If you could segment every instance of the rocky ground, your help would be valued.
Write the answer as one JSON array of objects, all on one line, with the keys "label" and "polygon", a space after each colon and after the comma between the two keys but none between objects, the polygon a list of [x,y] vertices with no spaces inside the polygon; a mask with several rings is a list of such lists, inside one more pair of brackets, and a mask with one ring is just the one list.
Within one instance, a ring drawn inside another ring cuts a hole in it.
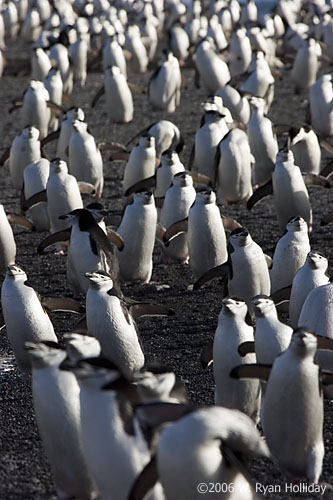
[{"label": "rocky ground", "polygon": [[[201,349],[214,334],[221,305],[222,287],[218,280],[196,293],[187,288],[194,280],[189,266],[177,264],[162,264],[159,259],[160,248],[156,245],[152,283],[144,286],[128,285],[123,288],[125,295],[138,299],[162,303],[175,310],[175,316],[166,318],[139,319],[138,326],[143,340],[147,360],[159,360],[171,366],[187,386],[191,400],[204,404],[213,404],[214,386],[211,368],[203,372],[199,360]],[[37,429],[32,406],[30,384],[21,380],[6,335],[6,331],[2,329],[0,339],[0,498],[4,500],[54,500],[56,496],[49,467]],[[199,125],[202,110],[200,104],[205,96],[204,91],[195,87],[193,69],[183,69],[186,85],[182,90],[181,105],[172,115],[152,110],[145,93],[134,93],[135,115],[132,123],[124,125],[108,124],[103,97],[92,110],[91,102],[104,77],[97,69],[89,73],[86,87],[81,89],[76,85],[72,96],[75,104],[83,108],[91,132],[98,142],[111,140],[126,143],[140,130],[158,119],[170,119],[181,129],[185,138],[185,147],[180,159],[187,165],[196,130]],[[72,296],[66,281],[65,267],[66,257],[55,254],[50,248],[41,256],[36,253],[37,244],[47,235],[42,233],[31,233],[15,226],[15,237],[18,249],[17,262],[27,272],[30,282],[39,293],[46,296]],[[325,495],[290,492],[285,489],[286,480],[274,463],[262,460],[251,460],[251,471],[254,482],[267,486],[281,486],[281,492],[266,493],[263,498],[278,499],[328,499],[333,498],[333,401],[325,401],[325,456],[320,484],[327,485]],[[6,149],[25,124],[21,123],[19,111],[8,114],[12,99],[22,95],[29,78],[26,74],[13,76],[11,62],[16,57],[23,59],[28,56],[24,46],[9,43],[7,53],[9,64],[0,82],[2,110],[1,114],[0,155]],[[243,205],[222,208],[222,213],[235,218],[250,231],[253,238],[270,255],[279,237],[279,231],[272,196],[260,202],[250,213]],[[282,70],[283,79],[276,82],[276,95],[269,116],[276,123],[292,124],[305,120],[307,94],[294,95],[289,70]],[[312,248],[325,254],[333,264],[333,249],[331,235],[332,226],[320,227],[320,218],[332,205],[332,191],[321,188],[309,187],[314,216],[313,233],[311,237]],[[122,207],[124,201],[119,193],[125,163],[109,162],[109,153],[104,153],[105,186],[102,201],[106,208],[113,209]],[[0,201],[8,212],[19,213],[19,199],[11,185],[7,166],[0,170]],[[70,314],[51,313],[51,317],[59,338],[73,327],[77,319]],[[130,73],[129,80],[142,84],[145,89],[151,72],[141,75]],[[54,151],[50,145],[46,150],[51,158]],[[158,292],[155,283],[167,285]]]}]

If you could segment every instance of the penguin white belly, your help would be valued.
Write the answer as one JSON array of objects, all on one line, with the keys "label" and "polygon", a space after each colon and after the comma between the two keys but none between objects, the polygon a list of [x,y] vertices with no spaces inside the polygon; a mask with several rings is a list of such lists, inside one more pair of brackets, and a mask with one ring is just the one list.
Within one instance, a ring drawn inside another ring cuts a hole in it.
[{"label": "penguin white belly", "polygon": [[74,496],[84,500],[90,500],[96,492],[84,460],[81,434],[79,388],[77,381],[72,373],[60,372],[58,366],[33,369],[32,387],[34,406],[38,426],[58,491],[64,494]]},{"label": "penguin white belly", "polygon": [[216,92],[216,95],[220,96],[223,100],[224,106],[228,108],[231,113],[234,120],[238,121],[245,124],[249,123],[251,113],[249,101],[244,97],[242,97],[236,89],[229,85],[225,85]]},{"label": "penguin white belly", "polygon": [[136,424],[135,431],[138,436],[133,436],[126,433],[123,422],[117,409],[118,403],[115,396],[108,391],[92,389],[81,387],[80,399],[81,403],[81,418],[83,446],[87,462],[101,495],[101,500],[127,500],[133,482],[150,458],[150,453]]},{"label": "penguin white belly", "polygon": [[83,208],[82,198],[76,181],[73,176],[63,180],[55,178],[51,180],[51,176],[47,186],[48,211],[50,222],[51,232],[56,232],[68,227],[69,223],[65,220],[59,220],[59,216],[67,214],[73,210],[79,208]]},{"label": "penguin white belly", "polygon": [[251,168],[251,154],[246,134],[240,130],[234,129],[227,136],[220,145],[221,156],[218,169],[218,194],[223,201],[229,203],[236,203],[247,200],[252,195]]},{"label": "penguin white belly", "polygon": [[12,228],[7,218],[3,205],[0,205],[0,271],[2,272],[6,271],[8,265],[15,263],[16,251],[16,245]]},{"label": "penguin white belly", "polygon": [[[292,286],[289,305],[289,316],[292,327],[295,328],[298,326],[299,319],[302,309],[304,303],[308,295],[313,289],[317,287],[328,283],[329,279],[326,275],[317,275],[313,273],[309,276],[303,276],[297,273],[293,281]],[[306,317],[303,319],[307,321]]]},{"label": "penguin white belly", "polygon": [[150,82],[149,89],[149,100],[156,109],[164,110],[170,113],[174,112],[179,103],[179,90],[181,82],[176,75],[173,67],[169,65],[163,65],[160,69],[156,77]]},{"label": "penguin white belly", "polygon": [[10,149],[9,162],[9,170],[13,186],[15,189],[20,190],[22,189],[23,181],[23,176],[24,168],[33,161],[37,161],[41,159],[40,142],[37,140],[30,140],[26,137],[20,135],[15,138]]},{"label": "penguin white belly", "polygon": [[227,260],[227,253],[225,232],[219,211],[216,206],[198,210],[194,207],[190,210],[188,222],[188,244],[190,263],[195,279],[200,278],[205,272],[214,267],[223,263]]},{"label": "penguin white belly", "polygon": [[300,172],[294,174],[280,171],[277,173],[275,169],[272,179],[273,183],[274,201],[281,231],[284,232],[286,225],[290,219],[298,215],[302,217],[307,222],[310,232],[312,225],[312,211],[307,190]]},{"label": "penguin white belly", "polygon": [[136,147],[131,153],[127,163],[125,167],[124,173],[123,184],[123,193],[125,193],[127,189],[142,180],[151,177],[155,174],[156,164],[156,157],[155,148],[151,148],[145,149],[140,147]]},{"label": "penguin white belly", "polygon": [[90,288],[87,293],[87,298],[86,307],[88,331],[94,335],[99,341],[101,345],[102,354],[113,362],[122,370],[125,375],[131,377],[134,371],[141,369],[144,363],[144,355],[140,345],[135,327],[131,318],[127,321],[120,304],[119,299],[108,296],[102,297]]},{"label": "penguin white belly", "polygon": [[278,146],[277,142],[273,136],[271,122],[265,118],[257,119],[251,117],[248,127],[248,134],[251,151],[255,158],[254,169],[254,182],[260,185],[266,183],[271,179],[274,168]]},{"label": "penguin white belly", "polygon": [[278,460],[280,467],[297,476],[304,476],[307,472],[310,481],[310,471],[313,467],[314,455],[317,463],[321,463],[324,453],[324,449],[322,441],[322,426],[323,414],[317,409],[324,404],[319,394],[318,375],[318,366],[311,367],[307,366],[300,370],[299,365],[293,367],[292,359],[285,355],[277,358],[274,364],[274,368],[278,368],[281,375],[273,378],[271,373],[269,382],[266,388],[264,408],[264,418],[263,425],[267,443],[273,456]]},{"label": "penguin white belly", "polygon": [[306,257],[310,250],[310,243],[305,241],[300,243],[292,242],[288,245],[280,250],[273,260],[273,265],[270,271],[271,287],[271,291],[274,292],[283,288],[291,285],[296,273],[303,265],[305,263]]},{"label": "penguin white belly", "polygon": [[[216,386],[215,393],[215,404],[232,409],[237,409],[251,417],[254,421],[258,421],[260,402],[260,382],[257,380],[230,380],[230,372],[233,367],[241,364],[256,363],[256,354],[248,354],[242,359],[237,350],[239,344],[246,341],[253,341],[253,328],[242,324],[238,329],[239,343],[230,342],[217,331],[214,338],[213,357],[214,360],[213,365],[214,378]],[[234,320],[230,325],[229,330],[233,330],[238,327]]]},{"label": "penguin white belly", "polygon": [[223,137],[228,132],[227,125],[225,130],[222,130],[220,126],[216,124],[207,124],[199,129],[196,133],[195,138],[195,160],[196,168],[198,172],[209,177],[213,183],[216,175],[214,164],[214,161],[218,144]]},{"label": "penguin white belly", "polygon": [[259,246],[251,244],[247,247],[236,247],[231,255],[232,257],[233,277],[228,282],[228,289],[229,295],[239,296],[245,300],[249,308],[251,309],[250,301],[254,296],[263,294],[269,296],[270,294],[271,287],[268,267],[263,253]]},{"label": "penguin white belly", "polygon": [[23,375],[26,375],[30,369],[31,364],[27,353],[24,347],[24,343],[28,341],[34,342],[45,340],[49,340],[57,342],[57,338],[54,332],[53,326],[47,314],[44,312],[35,292],[32,288],[23,284],[19,286],[14,286],[5,279],[1,292],[1,300],[7,335],[14,353],[19,368]]},{"label": "penguin white belly", "polygon": [[[43,158],[26,166],[23,173],[24,177],[24,193],[25,199],[29,198],[35,194],[46,189],[47,182],[49,175],[49,161]],[[27,214],[33,223],[37,231],[46,231],[49,229],[50,225],[46,202],[41,202],[29,209]]]},{"label": "penguin white belly", "polygon": [[133,120],[134,108],[132,94],[126,80],[126,77],[121,73],[119,68],[119,74],[114,68],[113,74],[106,72],[105,75],[104,85],[107,105],[107,110],[109,119],[117,123],[128,123]]},{"label": "penguin white belly", "polygon": [[125,281],[134,281],[138,280],[145,283],[149,282],[152,272],[153,263],[152,258],[155,241],[157,218],[157,212],[155,206],[145,207],[144,211],[138,212],[135,206],[128,206],[118,231],[124,242],[124,248],[121,252],[116,249],[120,270],[121,278]]},{"label": "penguin white belly", "polygon": [[69,173],[73,175],[79,181],[84,181],[94,185],[97,193],[97,196],[100,197],[102,192],[104,182],[103,171],[103,162],[101,154],[97,147],[93,136],[88,134],[72,133],[69,143]]}]

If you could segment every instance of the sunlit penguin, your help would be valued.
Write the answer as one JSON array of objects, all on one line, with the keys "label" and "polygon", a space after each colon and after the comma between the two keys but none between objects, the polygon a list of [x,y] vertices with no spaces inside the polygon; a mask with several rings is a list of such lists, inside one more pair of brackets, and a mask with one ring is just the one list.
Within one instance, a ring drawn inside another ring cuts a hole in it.
[{"label": "sunlit penguin", "polygon": [[255,55],[253,60],[249,68],[250,73],[246,81],[241,85],[240,90],[241,92],[255,96],[264,98],[266,102],[266,111],[270,108],[274,95],[274,78],[263,53],[264,52],[258,51]]},{"label": "sunlit penguin", "polygon": [[227,64],[219,57],[215,51],[214,44],[210,39],[205,39],[199,44],[193,57],[196,68],[205,90],[208,94],[215,94],[216,91],[228,83],[230,79],[230,73]]},{"label": "sunlit penguin", "polygon": [[79,32],[77,36],[77,40],[69,46],[68,53],[69,51],[69,57],[73,70],[73,76],[74,82],[77,81],[80,87],[84,87],[86,83],[87,75],[88,51],[89,47],[90,37],[89,33]]},{"label": "sunlit penguin", "polygon": [[246,324],[246,316],[248,312],[246,304],[243,300],[236,297],[228,297],[223,300],[217,328],[215,332],[213,350],[213,364],[214,378],[216,386],[215,393],[215,404],[226,408],[237,409],[248,415],[256,424],[259,420],[260,400],[260,385],[258,381],[254,383],[246,381],[240,384],[231,379],[229,375],[231,369],[241,363],[256,363],[256,358],[255,354],[249,354],[242,358],[238,352],[238,348],[241,343],[248,341],[253,341],[253,327]]},{"label": "sunlit penguin", "polygon": [[26,126],[19,135],[16,136],[10,148],[8,161],[9,171],[13,186],[16,190],[20,191],[23,186],[23,175],[24,169],[30,162],[41,160],[41,146],[39,138],[39,130],[32,126]]},{"label": "sunlit penguin", "polygon": [[235,30],[232,34],[230,42],[230,51],[232,55],[229,64],[229,68],[231,77],[237,76],[242,74],[246,72],[251,62],[252,52],[250,40],[247,35],[245,28],[240,28]]},{"label": "sunlit penguin", "polygon": [[328,262],[327,258],[318,252],[309,252],[305,261],[302,267],[300,267],[296,274],[292,283],[289,306],[289,316],[292,327],[295,328],[298,326],[299,317],[305,300],[310,292],[316,287],[327,284],[329,282],[329,278],[327,274]]},{"label": "sunlit penguin", "polygon": [[319,68],[319,63],[318,58],[321,54],[321,50],[319,45],[313,38],[309,38],[299,49],[295,58],[291,74],[296,87],[296,91],[305,90],[309,89],[316,81]]},{"label": "sunlit penguin", "polygon": [[95,188],[97,197],[101,197],[104,183],[103,164],[102,156],[93,136],[88,132],[86,123],[75,119],[72,124],[72,133],[69,142],[69,160],[68,165],[70,174],[74,175],[78,181],[84,181],[92,184]]},{"label": "sunlit penguin", "polygon": [[308,173],[317,175],[320,173],[321,165],[321,150],[318,138],[315,132],[309,127],[305,125],[302,126],[290,128],[289,132],[290,142],[290,147],[294,155],[295,164],[298,165],[303,173]]},{"label": "sunlit penguin", "polygon": [[323,394],[320,379],[320,369],[314,358],[317,348],[317,340],[312,331],[306,328],[299,328],[293,334],[288,349],[276,358],[271,369],[266,365],[241,366],[232,370],[231,375],[240,378],[255,377],[267,381],[265,396],[263,426],[266,442],[279,467],[291,478],[306,477],[308,481],[317,484],[322,470],[322,463],[324,455],[323,432]]},{"label": "sunlit penguin", "polygon": [[118,123],[127,123],[133,120],[134,107],[132,94],[125,77],[118,66],[113,66],[105,70],[104,79],[104,86],[106,98],[108,118],[112,121]]},{"label": "sunlit penguin", "polygon": [[89,471],[83,452],[80,412],[80,389],[74,374],[68,371],[59,370],[59,367],[66,357],[66,351],[54,342],[26,342],[25,346],[32,365],[32,393],[35,413],[39,432],[41,436],[48,460],[50,464],[59,500],[65,500],[74,496],[87,500],[97,498],[98,494],[97,490]]},{"label": "sunlit penguin", "polygon": [[16,245],[14,237],[13,231],[9,222],[3,205],[0,203],[0,271],[2,272],[6,271],[8,266],[15,264],[16,250]]},{"label": "sunlit penguin", "polygon": [[113,66],[117,66],[120,70],[123,75],[127,78],[127,66],[125,57],[122,48],[117,39],[117,37],[109,37],[106,41],[103,47],[102,54],[103,67],[104,71],[108,68]]},{"label": "sunlit penguin", "polygon": [[224,106],[228,108],[234,120],[235,120],[246,125],[249,121],[251,113],[250,106],[247,98],[241,95],[238,90],[230,85],[228,84],[216,91],[216,95],[221,96],[223,100]]},{"label": "sunlit penguin", "polygon": [[75,120],[84,121],[84,113],[82,109],[77,107],[73,107],[68,110],[65,117],[61,123],[59,135],[57,143],[56,156],[67,162],[68,162],[68,153],[69,141],[73,130],[72,125]]},{"label": "sunlit penguin", "polygon": [[290,220],[286,226],[286,233],[281,237],[277,243],[273,256],[272,266],[270,270],[271,288],[271,293],[291,285],[298,269],[303,265],[310,250],[310,244],[307,224],[299,215]]},{"label": "sunlit penguin", "polygon": [[215,183],[216,179],[215,157],[219,143],[229,130],[224,118],[224,114],[214,110],[210,110],[205,112],[201,120],[200,126],[195,135],[194,150],[194,162],[196,170],[200,173],[208,176],[213,183]]},{"label": "sunlit penguin", "polygon": [[[43,81],[45,87],[49,93],[50,100],[58,106],[61,107],[62,103],[63,93],[63,83],[61,77],[60,71],[56,68],[51,68],[46,77]],[[52,113],[49,124],[49,129],[51,132],[57,130],[58,126],[58,118]]]},{"label": "sunlit penguin", "polygon": [[187,59],[189,55],[190,41],[187,33],[180,23],[175,23],[170,29],[168,33],[169,39],[169,46],[172,53],[177,58],[179,62],[183,62]]},{"label": "sunlit penguin", "polygon": [[[163,198],[171,185],[173,181],[174,175],[184,171],[185,170],[184,166],[181,162],[178,155],[175,151],[168,149],[163,152],[161,156],[161,162],[156,171],[156,186],[154,192],[155,198]],[[164,227],[169,227],[168,225]]]},{"label": "sunlit penguin", "polygon": [[[148,493],[159,479],[162,484],[165,496],[169,500],[199,500],[206,491],[205,486],[211,484],[226,484],[226,491],[218,491],[209,493],[212,498],[235,500],[241,498],[245,500],[255,500],[256,494],[251,486],[246,464],[247,457],[251,455],[269,457],[269,450],[254,426],[252,420],[241,412],[221,407],[210,407],[196,410],[183,408],[183,416],[163,429],[158,441],[156,454],[144,470],[134,486],[130,498],[137,498],[137,492]],[[198,488],[198,476],[202,482],[203,488]],[[180,414],[181,406],[172,408]],[[171,411],[165,408],[166,419]]]},{"label": "sunlit penguin", "polygon": [[56,342],[57,340],[51,320],[43,308],[37,294],[33,288],[27,284],[27,276],[23,269],[13,264],[8,266],[6,276],[1,289],[1,299],[2,307],[8,338],[15,355],[16,362],[23,377],[27,378],[31,365],[28,355],[23,344],[27,341],[33,342],[47,340]]},{"label": "sunlit penguin", "polygon": [[220,23],[218,16],[215,14],[210,17],[208,24],[207,35],[213,39],[217,48],[219,52],[222,52],[228,45],[225,35],[222,28],[222,23]]},{"label": "sunlit penguin", "polygon": [[[165,193],[165,197],[160,216],[160,223],[163,227],[168,228],[174,223],[188,217],[190,209],[195,200],[196,196],[192,178],[185,172],[177,172],[174,176],[170,186]],[[166,257],[170,257],[182,262],[187,262],[189,258],[189,254],[186,234],[182,233],[172,240],[168,246],[163,248],[163,253]]]},{"label": "sunlit penguin", "polygon": [[248,124],[248,130],[247,130],[250,148],[255,160],[254,165],[254,184],[262,185],[271,179],[275,164],[276,158],[278,151],[278,143],[275,134],[274,134],[272,122],[264,115],[265,103],[264,99],[252,97],[250,100],[252,107],[252,111],[250,120]]},{"label": "sunlit penguin", "polygon": [[236,128],[229,131],[221,140],[217,148],[217,153],[215,157],[215,162],[217,186],[218,197],[222,203],[228,204],[244,202],[248,200],[252,194],[252,183],[251,178],[252,172],[251,165],[252,157],[247,134],[241,130]]},{"label": "sunlit penguin", "polygon": [[48,73],[52,66],[48,56],[45,50],[40,47],[38,47],[33,50],[31,57],[31,80],[38,80],[43,81],[46,77]]},{"label": "sunlit penguin", "polygon": [[151,277],[153,265],[153,259],[152,259],[155,240],[157,219],[157,212],[152,193],[148,191],[134,194],[133,198],[133,202],[126,207],[118,232],[124,242],[124,251],[116,251],[119,263],[121,279],[126,282],[138,281],[142,283],[148,283]]},{"label": "sunlit penguin", "polygon": [[[46,189],[46,187],[50,172],[50,162],[44,158],[41,159],[28,164],[23,171],[24,181],[24,197],[26,200],[32,196]],[[45,231],[49,230],[50,224],[47,207],[47,203],[44,201],[41,202],[33,206],[28,210],[27,214],[33,223],[37,231]]]},{"label": "sunlit penguin", "polygon": [[139,27],[133,24],[129,24],[125,33],[125,43],[124,48],[130,52],[131,56],[129,63],[133,71],[137,72],[142,73],[146,72],[149,61],[146,49],[141,39]]},{"label": "sunlit penguin", "polygon": [[138,144],[132,149],[125,168],[122,189],[124,194],[133,186],[140,181],[151,177],[155,174],[156,166],[156,161],[155,140],[153,136],[145,134],[140,137]]},{"label": "sunlit penguin", "polygon": [[21,113],[21,118],[23,125],[29,124],[37,128],[40,132],[40,138],[42,139],[47,136],[49,124],[51,116],[51,111],[48,106],[49,94],[42,82],[35,80],[31,80],[24,95]]},{"label": "sunlit penguin", "polygon": [[164,110],[170,113],[174,112],[180,103],[181,89],[181,74],[178,59],[170,52],[166,54],[166,55],[164,60],[160,61],[157,70],[154,72],[149,81],[148,93],[149,101],[155,109]]},{"label": "sunlit penguin", "polygon": [[86,277],[89,284],[89,287],[86,298],[86,314],[88,331],[98,339],[101,345],[101,351],[103,356],[109,359],[118,366],[127,377],[133,377],[134,372],[141,369],[144,364],[144,355],[133,318],[132,317],[122,302],[122,298],[118,296],[110,276],[100,271],[86,273]]},{"label": "sunlit penguin", "polygon": [[311,124],[316,133],[322,136],[333,136],[333,108],[332,104],[333,96],[333,88],[332,81],[333,73],[329,73],[321,76],[309,89],[309,100],[311,116]]},{"label": "sunlit penguin", "polygon": [[72,26],[67,26],[61,31],[57,40],[51,46],[49,50],[49,54],[50,60],[55,60],[60,71],[63,82],[63,89],[66,94],[71,95],[73,88],[73,70],[70,61],[69,56],[68,47],[72,41],[75,42],[75,31]]}]

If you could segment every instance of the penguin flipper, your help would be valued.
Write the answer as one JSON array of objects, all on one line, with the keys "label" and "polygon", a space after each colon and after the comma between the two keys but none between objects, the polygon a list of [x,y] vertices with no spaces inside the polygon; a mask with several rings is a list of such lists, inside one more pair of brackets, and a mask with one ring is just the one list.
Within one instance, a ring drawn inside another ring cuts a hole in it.
[{"label": "penguin flipper", "polygon": [[107,237],[109,241],[115,245],[119,251],[122,251],[124,248],[124,242],[121,236],[115,231],[110,228],[107,228]]},{"label": "penguin flipper", "polygon": [[104,83],[97,92],[95,96],[92,101],[91,106],[93,108],[94,108],[96,104],[99,99],[105,92]]},{"label": "penguin flipper", "polygon": [[98,143],[98,147],[100,150],[101,151],[113,151],[124,152],[128,153],[126,146],[122,144],[117,142],[112,141],[110,142],[102,142]]},{"label": "penguin flipper", "polygon": [[45,238],[38,246],[37,250],[38,254],[41,254],[47,247],[59,242],[69,241],[71,233],[71,228],[67,228],[67,229],[54,233]]},{"label": "penguin flipper", "polygon": [[222,215],[222,222],[225,230],[232,231],[238,228],[242,227],[236,220]]},{"label": "penguin flipper", "polygon": [[211,281],[212,279],[220,277],[225,278],[229,275],[230,267],[230,266],[229,262],[226,262],[213,268],[209,270],[196,281],[193,286],[193,291],[195,291],[202,287],[205,283]]},{"label": "penguin flipper", "polygon": [[268,381],[272,365],[256,364],[245,364],[243,365],[239,365],[234,367],[230,372],[230,377],[235,379],[246,378],[250,378],[259,379],[267,382]]},{"label": "penguin flipper", "polygon": [[263,198],[269,195],[273,194],[273,188],[272,179],[265,184],[259,187],[253,194],[249,199],[247,202],[247,210],[251,210],[256,203],[257,203]]},{"label": "penguin flipper", "polygon": [[190,171],[191,170],[186,170],[186,173],[190,175],[192,178],[194,183],[206,185],[212,187],[213,184],[211,180],[208,176],[198,173]]},{"label": "penguin flipper", "polygon": [[154,175],[145,179],[143,179],[131,186],[125,191],[124,195],[126,196],[130,196],[130,195],[139,191],[155,188],[156,184],[156,176],[154,173]]},{"label": "penguin flipper", "polygon": [[81,194],[89,194],[93,195],[96,193],[96,189],[95,188],[91,183],[84,181],[77,181],[78,186]]},{"label": "penguin flipper", "polygon": [[163,241],[166,247],[167,245],[168,247],[169,242],[180,233],[185,232],[187,232],[188,228],[188,217],[176,222],[169,227],[165,232],[163,236]]},{"label": "penguin flipper", "polygon": [[223,441],[221,440],[220,448],[222,456],[227,463],[231,466],[235,467],[244,477],[247,481],[250,489],[252,490],[253,498],[256,498],[256,489],[253,483],[252,477],[250,472],[241,458],[237,456],[235,452]]},{"label": "penguin flipper", "polygon": [[52,132],[45,137],[45,138],[41,140],[41,147],[43,147],[50,142],[51,142],[59,138],[60,134],[60,127],[59,129],[53,132]]},{"label": "penguin flipper", "polygon": [[26,200],[24,202],[22,208],[23,211],[27,211],[30,208],[38,203],[43,202],[47,202],[47,195],[46,190],[39,191],[41,192],[36,193]]},{"label": "penguin flipper", "polygon": [[324,216],[320,222],[320,225],[323,226],[324,226],[333,222],[333,212],[330,212]]},{"label": "penguin flipper", "polygon": [[333,170],[333,161],[331,161],[321,170],[320,175],[321,176],[327,178],[332,174]]},{"label": "penguin flipper", "polygon": [[238,347],[238,353],[243,357],[249,353],[254,353],[255,351],[255,345],[254,341],[248,341],[241,343]]},{"label": "penguin flipper", "polygon": [[145,303],[137,303],[129,305],[129,311],[135,320],[141,317],[148,316],[171,316],[175,315],[175,311],[162,305],[157,304]]},{"label": "penguin flipper", "polygon": [[322,147],[327,151],[331,153],[333,153],[333,146],[327,141],[321,137],[319,137],[319,143],[321,147]]},{"label": "penguin flipper", "polygon": [[8,159],[9,158],[11,146],[9,146],[5,151],[1,157],[0,160],[0,166],[3,166]]},{"label": "penguin flipper", "polygon": [[110,155],[109,160],[110,161],[128,161],[130,153],[127,151],[117,151]]},{"label": "penguin flipper", "polygon": [[82,304],[75,300],[70,298],[62,297],[43,297],[41,300],[42,306],[48,311],[68,311],[72,312],[76,314],[80,314],[85,313],[85,308]]},{"label": "penguin flipper", "polygon": [[331,184],[327,178],[322,176],[323,175],[309,174],[303,174],[303,178],[306,185],[308,186],[312,185],[316,186],[320,186],[326,188],[331,188]]},{"label": "penguin flipper", "polygon": [[69,108],[71,108],[75,107],[74,103],[70,96],[66,93],[63,92],[62,97],[62,102],[66,104]]},{"label": "penguin flipper", "polygon": [[208,368],[209,365],[213,363],[213,347],[214,339],[211,339],[203,348],[200,355],[200,360],[202,368],[204,369]]},{"label": "penguin flipper", "polygon": [[149,492],[154,487],[158,480],[157,462],[155,454],[151,459],[149,463],[145,466],[134,482],[129,495],[128,500],[144,500]]},{"label": "penguin flipper", "polygon": [[317,341],[317,349],[329,350],[333,350],[333,340],[332,338],[319,335],[316,335]]},{"label": "penguin flipper", "polygon": [[65,108],[59,105],[52,101],[48,101],[47,104],[47,105],[51,110],[52,114],[57,115],[55,116],[60,116],[61,114],[66,113],[66,112]]},{"label": "penguin flipper", "polygon": [[286,301],[290,301],[290,297],[292,285],[290,285],[288,286],[283,288],[276,291],[272,293],[270,297],[274,301],[275,305],[278,305]]},{"label": "penguin flipper", "polygon": [[27,229],[31,231],[35,231],[36,229],[33,223],[28,219],[22,215],[16,214],[7,213],[7,217],[10,223],[13,224],[18,225]]},{"label": "penguin flipper", "polygon": [[321,381],[323,385],[332,385],[333,383],[333,373],[331,372],[321,372]]}]

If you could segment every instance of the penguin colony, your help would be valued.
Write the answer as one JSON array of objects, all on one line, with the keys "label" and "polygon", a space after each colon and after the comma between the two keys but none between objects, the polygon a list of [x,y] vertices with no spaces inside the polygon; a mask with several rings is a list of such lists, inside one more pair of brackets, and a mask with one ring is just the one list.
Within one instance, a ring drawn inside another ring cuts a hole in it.
[{"label": "penguin colony", "polygon": [[[266,498],[292,498],[298,488],[285,490],[290,481],[301,482],[307,498],[332,498],[331,442],[324,425],[332,424],[330,402],[333,397],[333,294],[330,280],[332,203],[330,175],[332,171],[333,101],[332,84],[333,46],[332,6],[327,2],[279,1],[262,11],[253,1],[187,2],[53,2],[1,2],[0,31],[0,70],[7,109],[3,108],[0,238],[2,329],[0,365],[3,438],[1,498],[117,499],[147,498],[173,500],[209,497],[238,500],[260,498],[261,484],[281,489],[266,489]],[[21,463],[20,452],[27,442],[34,450],[31,464]],[[205,496],[197,487],[199,483],[221,485]],[[9,86],[15,74],[15,93]]]}]

